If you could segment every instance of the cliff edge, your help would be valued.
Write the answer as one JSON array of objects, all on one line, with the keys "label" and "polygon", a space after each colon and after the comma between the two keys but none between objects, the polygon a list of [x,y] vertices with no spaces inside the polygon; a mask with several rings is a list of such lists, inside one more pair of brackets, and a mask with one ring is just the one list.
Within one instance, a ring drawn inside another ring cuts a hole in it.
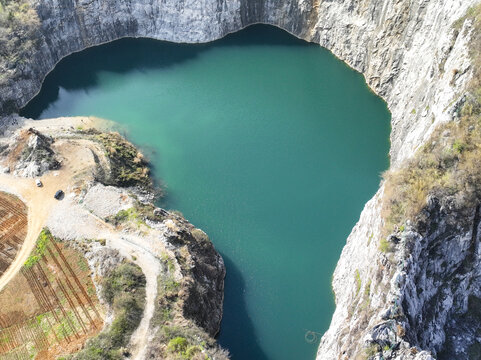
[{"label": "cliff edge", "polygon": [[[334,275],[333,284],[337,306],[330,328],[321,341],[317,359],[389,358],[396,359],[475,358],[477,333],[460,325],[469,323],[469,314],[477,314],[477,279],[479,207],[476,202],[461,201],[467,194],[455,186],[451,192],[437,191],[453,184],[444,180],[461,175],[451,167],[462,169],[468,163],[464,155],[472,154],[471,143],[461,144],[450,133],[469,141],[477,138],[466,135],[477,131],[477,123],[470,121],[480,113],[477,105],[469,100],[476,91],[472,86],[476,68],[471,53],[477,0],[388,0],[334,1],[305,0],[277,1],[224,0],[176,1],[127,0],[120,3],[112,0],[44,1],[25,1],[26,6],[2,21],[12,28],[8,38],[13,44],[22,43],[14,58],[1,57],[0,113],[13,114],[38,92],[45,76],[61,58],[73,52],[123,37],[146,37],[177,42],[208,42],[254,23],[261,22],[278,26],[301,38],[324,46],[349,65],[364,74],[367,84],[386,101],[392,114],[391,151],[391,171],[375,197],[367,204],[347,241]],[[394,191],[408,196],[419,195],[420,201],[404,203],[390,196],[390,183],[405,187],[408,191]],[[443,144],[442,155],[426,164],[426,150],[434,141],[433,148]],[[8,23],[26,16],[32,8],[36,12],[26,27]],[[434,186],[417,182],[434,172]],[[412,166],[417,170],[402,178],[394,176]],[[396,215],[387,210],[395,206],[403,210]],[[463,182],[471,189],[475,176]],[[405,204],[416,206],[415,211],[406,211]],[[444,128],[447,124],[455,124],[455,129]]]}]

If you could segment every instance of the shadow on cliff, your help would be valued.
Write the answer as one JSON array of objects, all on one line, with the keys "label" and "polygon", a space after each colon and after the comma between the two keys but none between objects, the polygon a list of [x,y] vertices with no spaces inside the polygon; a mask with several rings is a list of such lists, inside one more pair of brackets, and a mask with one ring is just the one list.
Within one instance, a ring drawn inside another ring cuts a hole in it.
[{"label": "shadow on cliff", "polygon": [[218,341],[222,347],[227,348],[231,354],[232,360],[241,359],[246,359],[267,360],[268,358],[259,345],[254,328],[249,316],[244,298],[245,283],[241,273],[233,262],[224,254],[222,254],[225,264],[227,273],[225,283],[226,281],[224,304],[224,312]]},{"label": "shadow on cliff", "polygon": [[194,59],[204,52],[215,47],[236,46],[306,46],[305,42],[294,37],[286,32],[269,25],[253,25],[239,32],[228,35],[224,38],[211,43],[201,44],[180,44],[148,39],[136,39],[128,38],[119,40],[99,46],[93,47],[71,55],[60,61],[52,72],[46,77],[40,93],[21,111],[21,115],[32,118],[39,118],[44,110],[58,99],[60,87],[68,91],[94,89],[98,84],[98,76],[100,72],[112,72],[120,74],[126,74],[133,71],[145,71],[155,69],[165,69]]}]

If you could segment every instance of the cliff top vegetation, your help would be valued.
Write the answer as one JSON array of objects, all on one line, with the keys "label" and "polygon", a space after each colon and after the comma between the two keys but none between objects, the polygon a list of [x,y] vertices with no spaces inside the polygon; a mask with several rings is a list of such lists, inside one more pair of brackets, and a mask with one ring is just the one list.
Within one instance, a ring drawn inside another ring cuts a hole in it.
[{"label": "cliff top vegetation", "polygon": [[6,81],[8,73],[17,70],[34,51],[38,45],[40,22],[36,11],[32,8],[27,0],[0,0],[0,84]]},{"label": "cliff top vegetation", "polygon": [[462,25],[465,21],[471,21],[472,27],[470,46],[470,55],[472,63],[472,78],[468,86],[466,94],[462,95],[463,100],[457,110],[457,119],[438,127],[425,145],[420,148],[414,156],[397,169],[387,171],[384,176],[383,216],[385,220],[384,235],[400,229],[407,220],[416,221],[422,213],[430,196],[440,199],[442,203],[452,209],[470,211],[481,202],[481,4],[469,10],[466,15],[453,25],[455,37],[460,30]]}]

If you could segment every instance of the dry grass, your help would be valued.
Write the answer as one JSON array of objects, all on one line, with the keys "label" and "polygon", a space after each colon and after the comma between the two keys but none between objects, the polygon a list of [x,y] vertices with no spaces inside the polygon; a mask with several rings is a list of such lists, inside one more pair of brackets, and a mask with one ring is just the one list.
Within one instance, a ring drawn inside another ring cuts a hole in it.
[{"label": "dry grass", "polygon": [[131,143],[127,141],[118,133],[112,132],[99,134],[97,138],[104,147],[105,153],[111,164],[111,171],[110,178],[103,181],[110,185],[114,185],[123,187],[136,186],[146,187],[150,189],[152,186],[148,164],[142,153],[137,150]]},{"label": "dry grass", "polygon": [[474,29],[471,42],[470,53],[473,65],[473,77],[469,85],[465,103],[458,111],[459,120],[441,126],[433,133],[429,141],[408,161],[399,169],[387,171],[383,176],[385,189],[382,214],[385,221],[384,235],[391,233],[408,220],[415,220],[426,205],[428,197],[432,195],[441,198],[450,197],[457,209],[467,209],[480,202],[481,196],[481,4],[471,9],[461,21],[469,20],[473,21]]}]

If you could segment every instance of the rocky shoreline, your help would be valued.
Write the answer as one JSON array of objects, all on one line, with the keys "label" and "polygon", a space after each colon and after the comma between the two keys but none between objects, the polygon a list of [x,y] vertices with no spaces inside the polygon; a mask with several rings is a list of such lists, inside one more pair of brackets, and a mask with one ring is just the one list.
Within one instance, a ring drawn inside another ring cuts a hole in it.
[{"label": "rocky shoreline", "polygon": [[[261,22],[278,26],[301,38],[324,46],[349,65],[364,74],[367,84],[386,101],[392,114],[391,152],[391,169],[399,168],[429,141],[436,128],[457,118],[465,100],[467,88],[473,72],[469,51],[473,23],[468,20],[457,23],[477,1],[448,0],[443,2],[378,0],[326,2],[315,0],[269,1],[233,1],[215,0],[164,2],[129,0],[121,4],[111,0],[88,1],[82,0],[69,4],[54,0],[46,2],[32,0],[30,4],[38,16],[38,30],[33,35],[35,44],[28,56],[16,67],[0,58],[0,68],[5,75],[0,86],[0,114],[13,113],[28,102],[40,89],[43,79],[59,60],[71,53],[123,37],[146,37],[177,42],[208,42],[254,23]],[[467,359],[470,342],[461,342],[454,334],[460,331],[456,318],[461,319],[477,302],[472,298],[479,290],[476,273],[477,247],[478,227],[476,206],[463,212],[431,198],[426,209],[427,230],[408,224],[396,230],[389,239],[392,245],[384,245],[382,206],[385,189],[383,185],[373,199],[367,204],[347,241],[334,275],[333,286],[336,297],[336,308],[331,325],[321,342],[317,357],[322,360],[360,358],[431,359],[447,345],[459,359]],[[443,274],[467,262],[472,266],[462,279],[445,278]],[[454,228],[450,224],[459,220],[469,225],[465,228]],[[395,249],[386,253],[380,250],[380,246]],[[443,284],[448,284],[441,293],[436,291]],[[466,338],[475,339],[475,334],[466,333]],[[438,259],[433,262],[426,252]],[[14,116],[3,121],[16,121]],[[431,263],[441,265],[433,269]]]},{"label": "rocky shoreline", "polygon": [[[140,152],[118,134],[97,129],[98,120],[86,118],[69,118],[35,121],[18,118],[17,125],[6,130],[6,136],[0,138],[1,147],[0,162],[6,173],[0,180],[1,188],[22,194],[22,188],[15,190],[15,178],[33,182],[32,177],[40,178],[45,185],[35,193],[47,192],[54,178],[64,189],[65,197],[52,205],[42,226],[53,236],[84,254],[91,269],[91,277],[96,286],[97,296],[107,309],[104,330],[85,344],[83,349],[74,359],[93,359],[118,358],[111,354],[127,354],[134,359],[175,359],[187,352],[192,356],[207,356],[214,359],[227,359],[229,355],[216,344],[214,337],[219,331],[221,322],[225,271],[224,262],[205,233],[188,222],[181,215],[155,207],[153,201],[156,197],[148,172],[148,164]],[[121,315],[130,308],[123,305],[134,301],[139,304],[135,321],[122,326],[124,339],[119,348],[118,337],[119,315],[129,319],[132,315]],[[143,280],[134,282],[108,297],[105,289],[132,276]],[[35,221],[36,211],[26,193],[25,199],[30,208],[29,221]],[[47,163],[42,155],[48,151],[52,160]],[[139,293],[139,299],[128,300],[131,293]],[[175,341],[183,343],[181,347],[172,346]]]}]

